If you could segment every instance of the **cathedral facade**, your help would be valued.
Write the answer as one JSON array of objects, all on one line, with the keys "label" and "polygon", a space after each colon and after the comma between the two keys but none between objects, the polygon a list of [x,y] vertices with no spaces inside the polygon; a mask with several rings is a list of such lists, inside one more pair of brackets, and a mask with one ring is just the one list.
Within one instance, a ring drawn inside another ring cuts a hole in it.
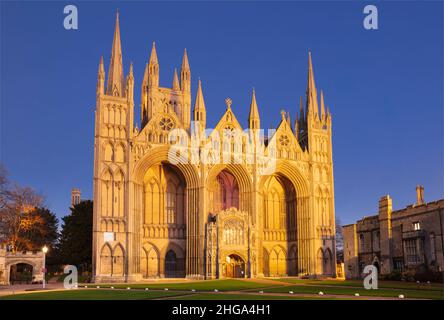
[{"label": "cathedral facade", "polygon": [[[159,86],[159,61],[154,43],[145,71],[141,87],[140,127],[135,123],[134,86],[133,65],[130,65],[128,74],[124,77],[119,21],[117,15],[110,63],[106,81],[103,57],[100,61],[96,93],[94,156],[93,275],[96,282],[120,282],[159,278],[180,278],[207,279],[240,277],[336,276],[335,251],[334,187],[333,180],[331,113],[325,108],[322,90],[318,101],[310,53],[308,65],[308,80],[305,103],[301,97],[294,124],[290,120],[289,114],[282,112],[280,122],[275,131],[267,135],[260,132],[260,114],[254,91],[252,92],[248,123],[244,129],[236,118],[230,98],[226,100],[227,108],[214,129],[208,129],[206,125],[207,106],[205,104],[202,84],[199,79],[194,101],[192,101],[191,72],[186,49],[183,56],[180,72],[174,72],[171,88]],[[211,161],[202,161],[204,153]]]}]

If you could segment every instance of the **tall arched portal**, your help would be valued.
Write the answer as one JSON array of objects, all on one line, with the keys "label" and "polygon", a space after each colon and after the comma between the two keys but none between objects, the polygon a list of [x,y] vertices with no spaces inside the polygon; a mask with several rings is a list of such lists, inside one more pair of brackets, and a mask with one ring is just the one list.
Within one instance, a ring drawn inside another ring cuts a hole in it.
[{"label": "tall arched portal", "polygon": [[186,225],[187,207],[186,209],[187,188],[185,179],[181,171],[176,167],[167,163],[161,163],[151,167],[145,173],[143,181],[143,190],[142,241],[151,243],[141,253],[141,264],[140,268],[143,277],[147,278],[164,277],[185,277],[184,264],[184,257],[178,257],[174,250],[160,251],[155,248],[168,248],[172,245],[176,246],[180,252],[185,252]]},{"label": "tall arched portal", "polygon": [[239,210],[239,186],[237,181],[233,174],[226,170],[222,170],[210,184],[209,189],[209,199],[210,197],[209,206],[210,204],[209,212],[215,213],[233,207]]},{"label": "tall arched portal", "polygon": [[261,194],[262,201],[261,208],[263,231],[263,244],[266,254],[263,255],[263,270],[265,276],[276,276],[297,275],[297,225],[296,221],[297,211],[296,193],[293,185],[285,176],[274,175],[267,178],[262,187]]}]

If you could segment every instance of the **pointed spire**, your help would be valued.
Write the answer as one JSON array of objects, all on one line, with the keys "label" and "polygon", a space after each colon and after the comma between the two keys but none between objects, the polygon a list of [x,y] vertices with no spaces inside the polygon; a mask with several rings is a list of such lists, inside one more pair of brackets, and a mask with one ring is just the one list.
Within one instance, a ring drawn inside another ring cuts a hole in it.
[{"label": "pointed spire", "polygon": [[177,69],[175,67],[174,71],[173,80],[172,89],[178,91],[180,91],[180,86],[177,73]]},{"label": "pointed spire", "polygon": [[325,116],[325,112],[324,99],[323,91],[321,89],[320,96],[320,100],[321,116],[321,120],[323,120]]},{"label": "pointed spire", "polygon": [[104,94],[104,86],[105,72],[103,60],[103,56],[101,56],[100,59],[98,71],[98,76],[96,92],[99,96],[99,94]]},{"label": "pointed spire", "polygon": [[182,91],[186,92],[190,92],[191,88],[191,73],[188,59],[186,47],[184,50],[180,75],[181,87]]},{"label": "pointed spire", "polygon": [[250,129],[260,129],[260,118],[257,104],[256,99],[255,93],[255,89],[253,87],[252,91],[252,95],[250,107],[249,120],[249,125]]},{"label": "pointed spire", "polygon": [[132,77],[133,77],[133,62],[131,62],[130,65],[129,75]]},{"label": "pointed spire", "polygon": [[299,107],[300,111],[299,109],[300,116],[299,120],[302,122],[304,121],[305,117],[304,113],[303,100],[302,96],[300,96],[300,105]]},{"label": "pointed spire", "polygon": [[155,42],[153,42],[149,61],[148,66],[147,82],[148,86],[153,87],[158,87],[159,85],[159,66]]},{"label": "pointed spire", "polygon": [[206,125],[206,110],[202,89],[202,83],[200,79],[199,79],[198,83],[198,87],[194,108],[194,121],[200,123],[200,128],[204,129]]},{"label": "pointed spire", "polygon": [[185,47],[184,52],[182,62],[181,70],[190,70],[189,62],[188,60],[187,51]]},{"label": "pointed spire", "polygon": [[147,86],[148,84],[148,80],[149,72],[148,63],[146,63],[146,67],[145,68],[143,77],[142,86]]},{"label": "pointed spire", "polygon": [[103,57],[103,54],[100,58],[99,66],[99,70],[98,72],[99,76],[104,76],[105,72]]},{"label": "pointed spire", "polygon": [[307,91],[306,93],[307,97],[307,112],[313,115],[317,115],[318,114],[318,110],[317,95],[314,77],[314,74],[312,62],[311,51],[309,51],[308,60],[308,70]]},{"label": "pointed spire", "polygon": [[194,110],[201,110],[205,111],[206,110],[204,100],[202,89],[202,82],[199,78],[198,83],[198,87],[195,104]]},{"label": "pointed spire", "polygon": [[111,57],[110,65],[109,69],[107,87],[107,94],[117,96],[123,96],[123,76],[122,53],[120,36],[119,17],[119,13],[117,12],[116,16],[115,29]]},{"label": "pointed spire", "polygon": [[158,60],[156,48],[155,42],[152,43],[152,48],[149,61],[149,64],[158,64]]},{"label": "pointed spire", "polygon": [[299,122],[298,113],[296,112],[295,116],[294,129],[296,138],[298,138],[299,134]]},{"label": "pointed spire", "polygon": [[132,101],[134,94],[134,79],[133,68],[133,64],[131,61],[129,72],[126,79],[126,85],[127,99],[130,101]]}]

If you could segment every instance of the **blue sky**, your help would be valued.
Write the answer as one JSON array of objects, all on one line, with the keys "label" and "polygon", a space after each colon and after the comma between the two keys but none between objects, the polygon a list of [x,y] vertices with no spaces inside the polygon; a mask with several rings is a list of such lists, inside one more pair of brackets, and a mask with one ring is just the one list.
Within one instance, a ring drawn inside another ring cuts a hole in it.
[{"label": "blue sky", "polygon": [[119,7],[125,74],[133,60],[136,86],[136,107],[140,100],[140,85],[152,42],[155,40],[160,63],[160,82],[162,86],[171,86],[174,67],[180,67],[184,46],[188,51],[191,66],[193,97],[196,90],[198,77],[202,78],[209,126],[215,125],[225,109],[224,99],[229,96],[233,101],[232,107],[243,126],[247,121],[251,90],[255,86],[262,124],[266,128],[278,125],[281,108],[290,111],[293,120],[300,95],[305,95],[307,67],[307,51],[311,48],[317,88],[324,90],[326,103],[333,113],[333,146],[336,214],[344,223],[350,223],[362,216],[377,213],[378,197],[389,193],[394,200],[394,207],[399,208],[415,202],[415,184],[424,184],[426,202],[443,197],[443,2],[376,2],[379,14],[379,29],[371,32],[363,28],[363,9],[367,2],[334,1],[322,2],[142,2],[127,2],[70,2],[77,6],[79,14],[79,29],[68,31],[63,28],[65,2],[1,2],[1,80],[0,84],[1,122],[0,159],[9,172],[11,180],[33,187],[46,196],[46,203],[59,217],[68,214],[71,187],[80,187],[83,198],[92,198],[93,146],[93,124],[97,70],[100,55],[104,55],[107,71],[110,55],[116,9]]}]

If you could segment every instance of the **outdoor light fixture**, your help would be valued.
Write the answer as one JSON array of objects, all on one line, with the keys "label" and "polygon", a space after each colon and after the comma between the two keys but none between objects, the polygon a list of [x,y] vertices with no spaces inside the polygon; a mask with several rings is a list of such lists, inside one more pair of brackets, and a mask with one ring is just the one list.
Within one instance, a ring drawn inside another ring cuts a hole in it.
[{"label": "outdoor light fixture", "polygon": [[42,251],[44,255],[43,260],[43,264],[42,271],[43,275],[42,286],[44,290],[45,288],[45,282],[46,266],[46,253],[48,252],[48,248],[45,244],[45,246],[43,246]]}]

